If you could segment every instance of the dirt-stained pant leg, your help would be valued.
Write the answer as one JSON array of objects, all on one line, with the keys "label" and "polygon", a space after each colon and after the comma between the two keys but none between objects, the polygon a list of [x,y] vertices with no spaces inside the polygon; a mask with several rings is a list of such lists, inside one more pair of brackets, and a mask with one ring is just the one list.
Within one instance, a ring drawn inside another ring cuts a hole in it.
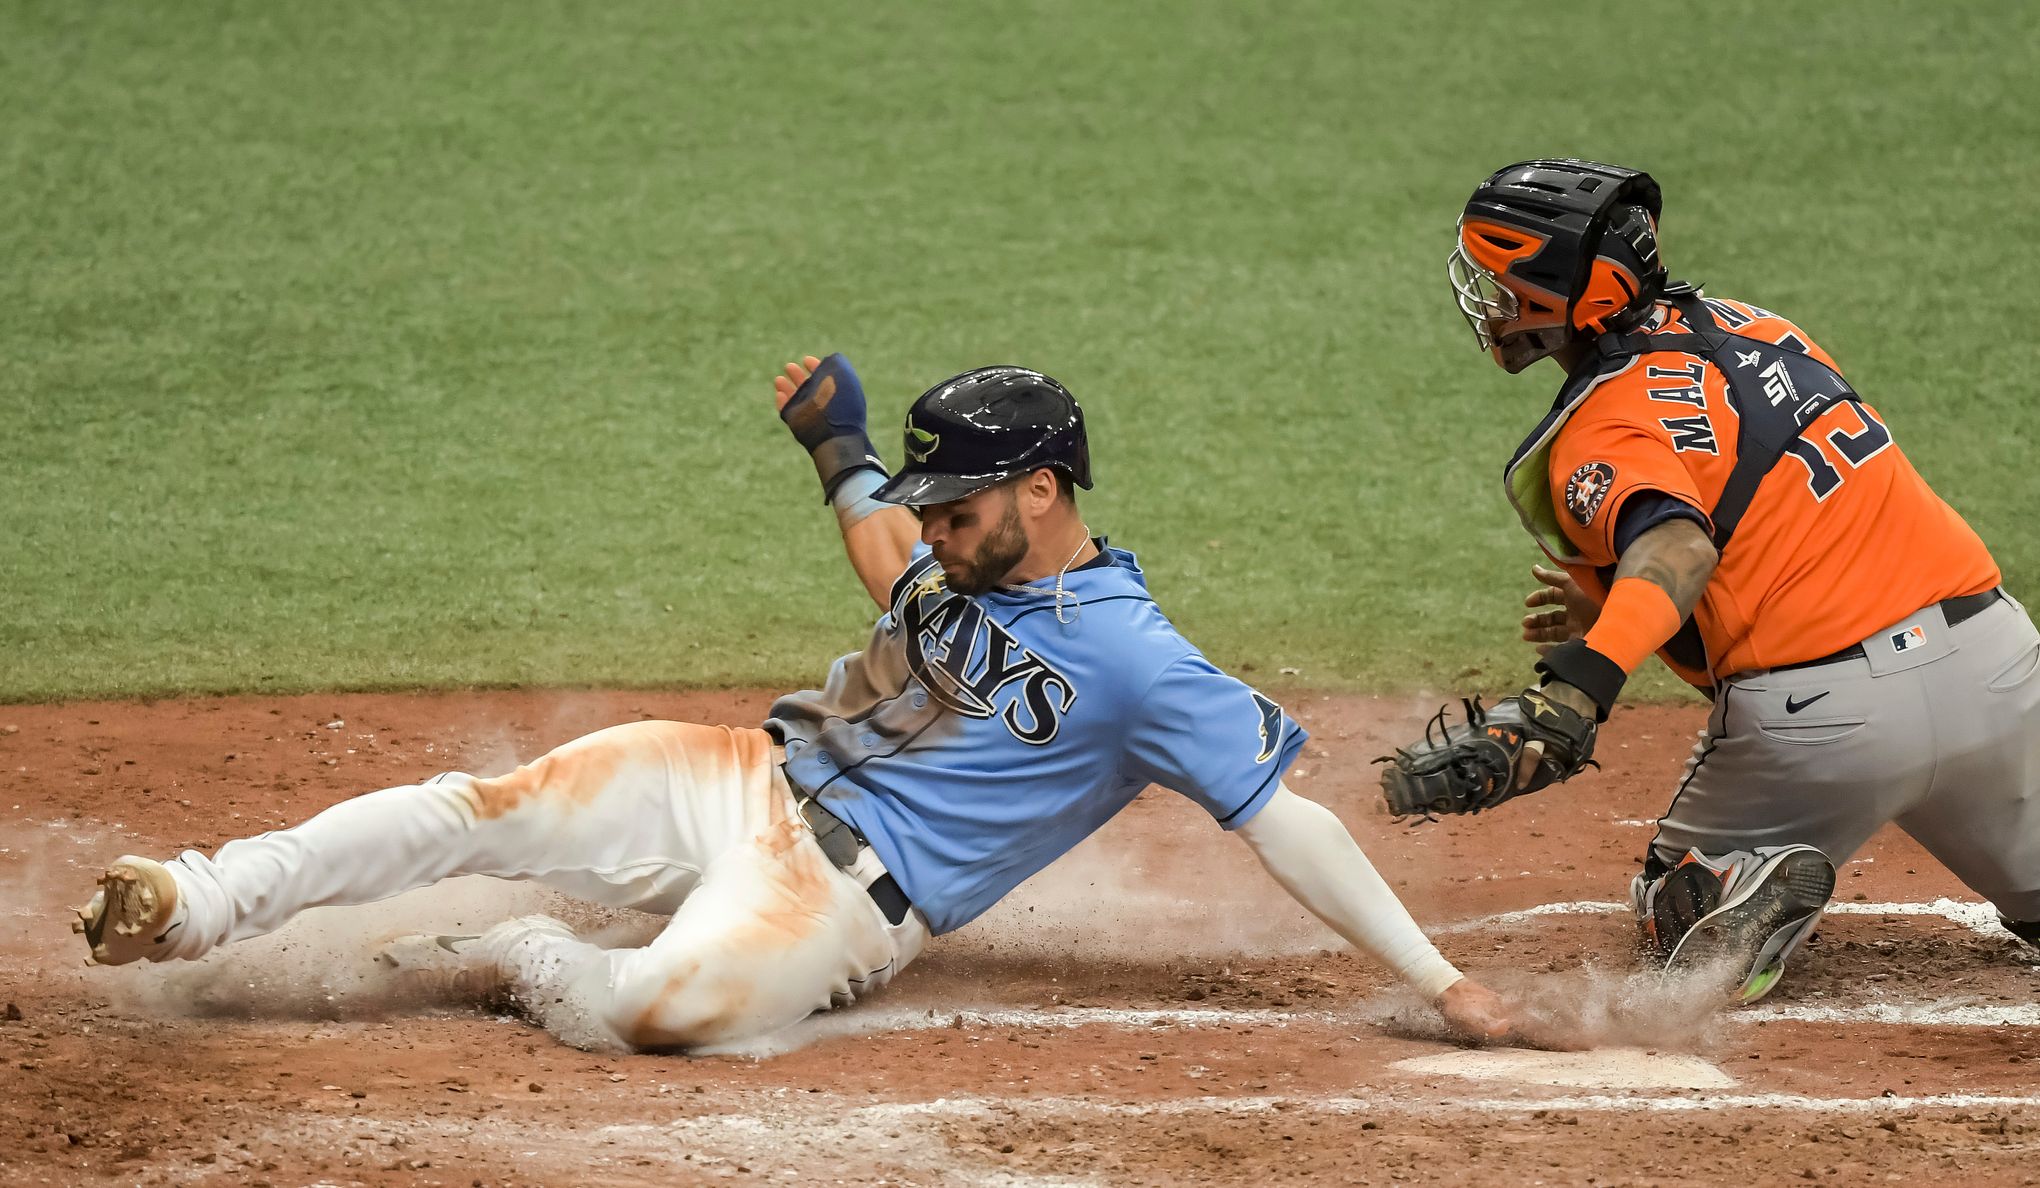
[{"label": "dirt-stained pant leg", "polygon": [[[170,864],[187,911],[186,924],[170,940],[164,958],[195,957],[220,944],[271,932],[308,907],[370,903],[456,875],[475,874],[538,880],[607,905],[670,911],[694,884],[707,860],[728,845],[757,811],[746,802],[741,742],[760,757],[769,755],[769,739],[759,733],[663,722],[642,722],[609,728],[571,741],[518,770],[494,779],[449,772],[422,784],[386,789],[336,804],[297,826],[227,843],[211,858],[190,850]],[[754,779],[758,799],[770,781],[761,760]]]},{"label": "dirt-stained pant leg", "polygon": [[1689,847],[1709,856],[1795,842],[1817,846],[1840,866],[1885,822],[1896,820],[1956,874],[2014,918],[2040,916],[2040,676],[2040,643],[2022,608],[2007,600],[1950,629],[1938,608],[1930,608],[1865,640],[1866,658],[1770,673],[1729,681],[1653,843],[1658,862],[1675,865]]},{"label": "dirt-stained pant leg", "polygon": [[645,948],[607,951],[577,940],[537,934],[514,946],[510,964],[518,995],[555,1030],[574,1042],[693,1047],[760,1035],[881,985],[918,953],[928,934],[917,912],[890,926],[863,887],[884,872],[867,851],[854,877],[830,865],[797,815],[768,736],[759,730],[640,721],[576,739],[507,775],[485,779],[458,773],[341,802],[297,827],[228,843],[212,859],[189,851],[172,864],[187,919],[162,956],[196,957],[216,945],[273,931],[306,907],[372,902],[455,875],[476,874],[534,880],[597,903],[674,914],[669,926]]},{"label": "dirt-stained pant leg", "polygon": [[1897,822],[1965,883],[1993,903],[2008,921],[2040,923],[2040,635],[2022,605],[2006,600],[1955,628],[1961,650],[1928,670],[1933,734],[1940,763],[1927,798]]},{"label": "dirt-stained pant leg", "polygon": [[787,817],[718,857],[660,935],[644,948],[605,951],[575,940],[536,935],[513,950],[509,959],[517,995],[550,1030],[576,1045],[700,1049],[737,1043],[783,1029],[814,1012],[853,1001],[883,985],[917,955],[928,936],[924,921],[912,911],[900,925],[890,925],[862,886],[883,871],[875,865],[857,878],[833,867],[800,821]]}]

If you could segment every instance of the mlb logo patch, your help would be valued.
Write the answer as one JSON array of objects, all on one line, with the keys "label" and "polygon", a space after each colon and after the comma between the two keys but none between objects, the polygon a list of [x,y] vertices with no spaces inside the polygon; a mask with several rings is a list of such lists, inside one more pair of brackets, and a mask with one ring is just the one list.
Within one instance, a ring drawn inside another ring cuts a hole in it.
[{"label": "mlb logo patch", "polygon": [[1894,651],[1902,653],[1925,644],[1925,634],[1923,626],[1916,625],[1907,630],[1891,634],[1890,641]]}]

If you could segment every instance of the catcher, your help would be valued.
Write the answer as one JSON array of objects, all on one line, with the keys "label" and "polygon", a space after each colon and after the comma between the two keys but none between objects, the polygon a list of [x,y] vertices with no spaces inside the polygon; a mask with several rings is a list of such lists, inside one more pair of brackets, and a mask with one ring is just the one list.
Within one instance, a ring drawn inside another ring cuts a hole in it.
[{"label": "catcher", "polygon": [[1550,356],[1566,374],[1554,404],[1507,464],[1504,484],[1526,528],[1558,569],[1537,566],[1523,637],[1539,646],[1539,684],[1446,730],[1443,720],[1385,770],[1385,795],[1396,813],[1476,813],[1579,773],[1627,677],[1653,653],[1714,701],[1711,717],[1630,892],[1646,950],[1678,970],[1729,964],[1744,1002],[1764,996],[1821,915],[1841,863],[1891,820],[1997,908],[2007,929],[2040,942],[2040,632],[2001,587],[1999,569],[1977,535],[1916,473],[1885,424],[1806,333],[1772,312],[1670,280],[1657,252],[1660,188],[1646,173],[1573,159],[1513,164],[1481,183],[1465,207],[1447,271],[1477,341],[1510,374]]}]

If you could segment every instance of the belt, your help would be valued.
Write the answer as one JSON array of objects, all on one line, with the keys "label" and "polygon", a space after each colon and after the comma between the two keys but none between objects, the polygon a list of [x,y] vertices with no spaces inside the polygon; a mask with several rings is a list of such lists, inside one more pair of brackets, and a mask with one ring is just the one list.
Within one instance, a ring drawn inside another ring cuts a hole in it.
[{"label": "belt", "polygon": [[[870,844],[854,827],[826,809],[817,800],[803,792],[796,794],[797,808],[826,857],[838,868],[847,871],[854,865],[860,852]],[[892,925],[898,925],[906,919],[912,904],[889,871],[865,887],[867,893]]]},{"label": "belt", "polygon": [[[1952,628],[1982,612],[2005,597],[2000,586],[1981,593],[1944,600],[1937,604],[1942,611],[1948,628]],[[1868,658],[1863,646],[1860,642],[1823,657],[1789,664],[1773,666],[1769,671],[1776,672],[1809,668],[1843,661]]]}]

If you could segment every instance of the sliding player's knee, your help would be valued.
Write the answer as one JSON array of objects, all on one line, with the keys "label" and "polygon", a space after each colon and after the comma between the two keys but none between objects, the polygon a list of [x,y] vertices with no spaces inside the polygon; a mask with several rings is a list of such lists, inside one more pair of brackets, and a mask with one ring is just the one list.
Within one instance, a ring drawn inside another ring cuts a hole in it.
[{"label": "sliding player's knee", "polygon": [[622,1042],[639,1049],[677,1048],[688,1049],[747,1038],[753,1030],[755,988],[747,976],[705,969],[700,960],[657,961],[640,959],[623,961],[611,976],[611,993],[605,1014],[609,1027]]}]

